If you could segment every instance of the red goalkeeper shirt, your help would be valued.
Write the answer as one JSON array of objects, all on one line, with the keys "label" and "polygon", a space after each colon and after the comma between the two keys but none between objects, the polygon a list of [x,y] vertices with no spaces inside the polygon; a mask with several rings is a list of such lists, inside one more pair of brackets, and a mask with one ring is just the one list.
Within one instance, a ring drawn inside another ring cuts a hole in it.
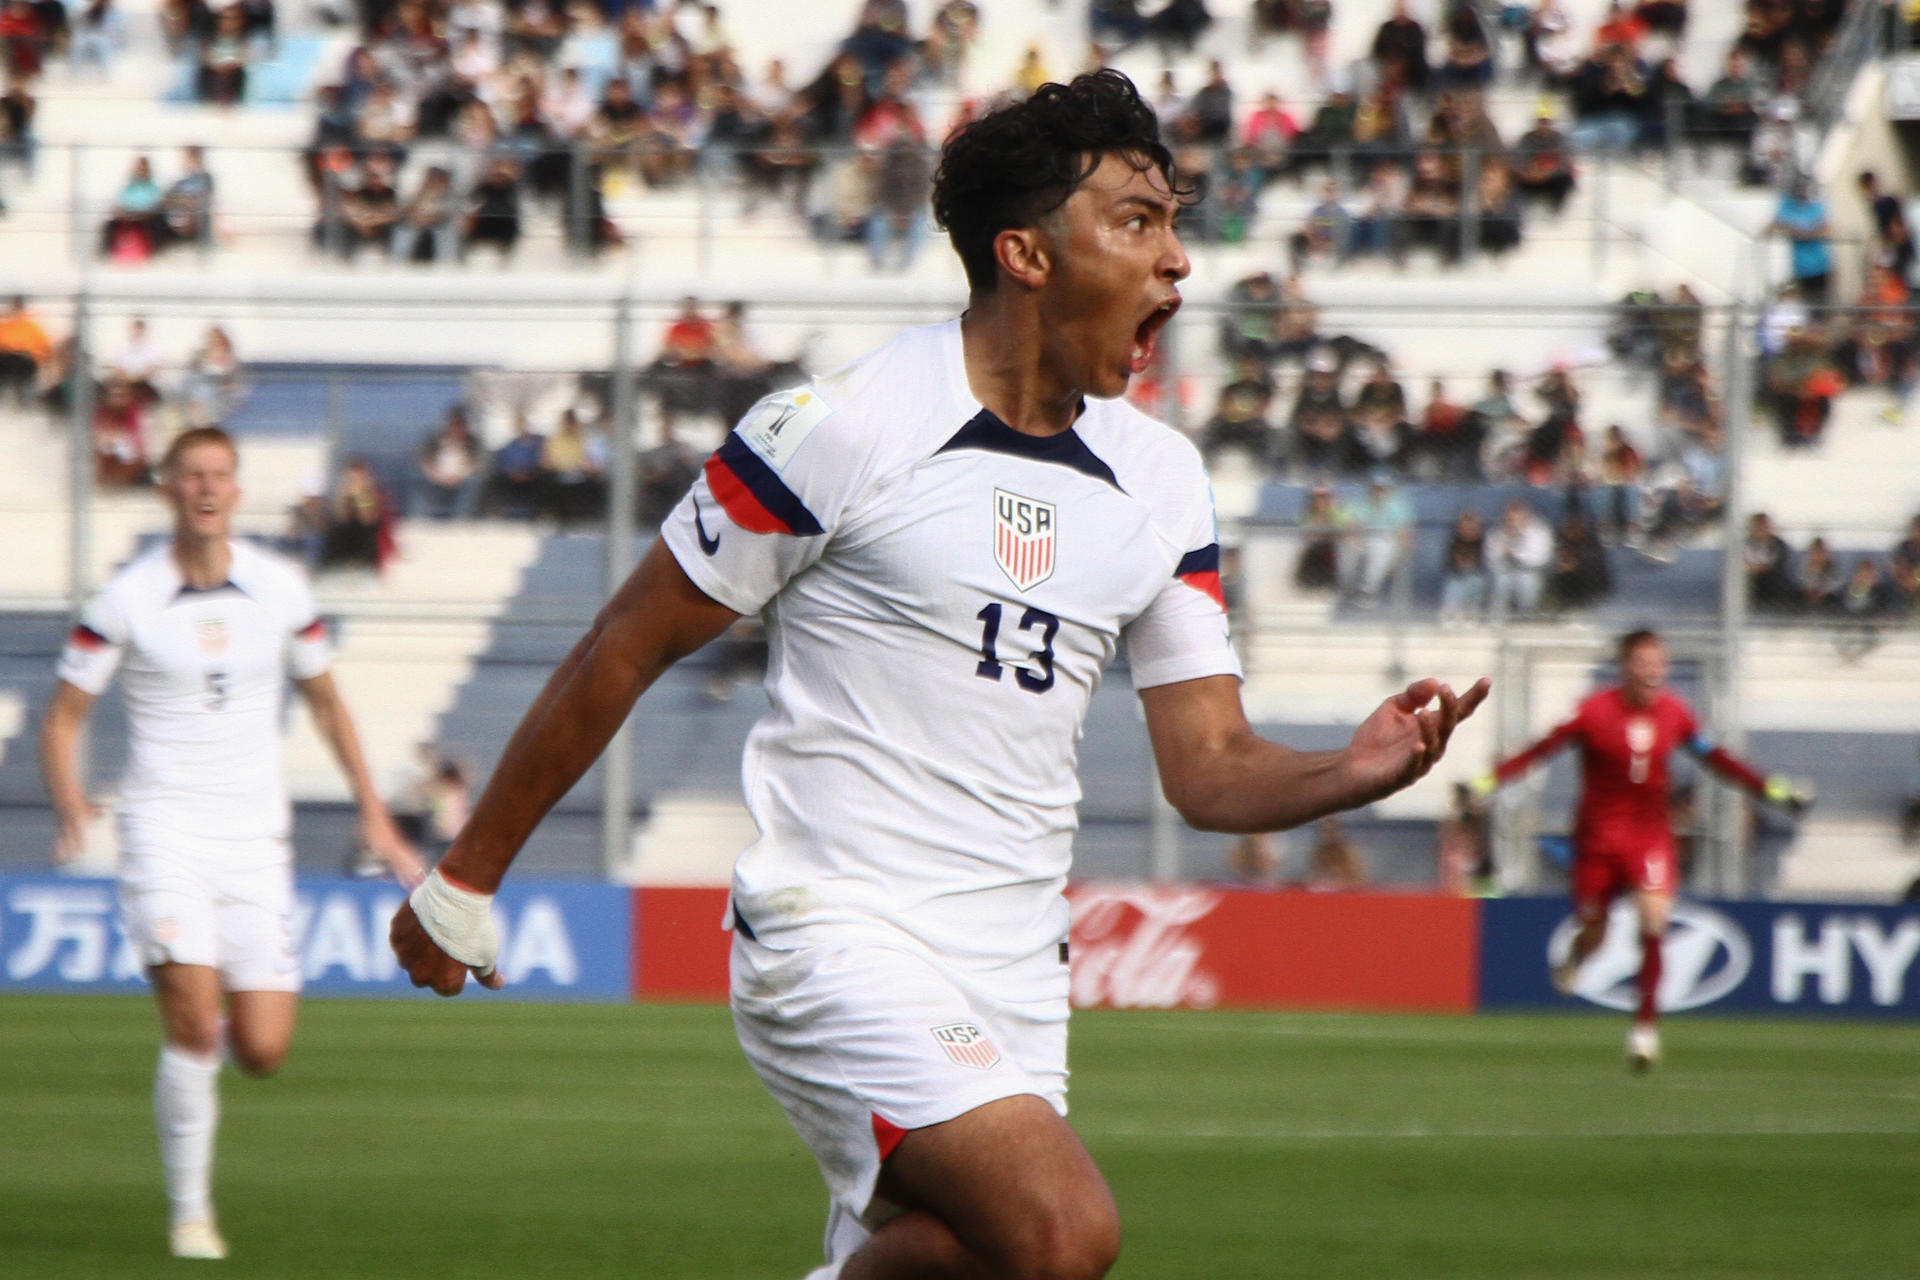
[{"label": "red goalkeeper shirt", "polygon": [[1575,823],[1576,847],[1580,852],[1640,848],[1669,836],[1668,805],[1671,755],[1676,748],[1686,748],[1722,775],[1755,795],[1764,794],[1765,782],[1752,768],[1715,746],[1702,735],[1690,707],[1677,696],[1662,691],[1647,707],[1631,704],[1618,687],[1594,694],[1579,705],[1573,716],[1536,743],[1495,766],[1496,778],[1504,784],[1570,743],[1579,745],[1583,782]]}]

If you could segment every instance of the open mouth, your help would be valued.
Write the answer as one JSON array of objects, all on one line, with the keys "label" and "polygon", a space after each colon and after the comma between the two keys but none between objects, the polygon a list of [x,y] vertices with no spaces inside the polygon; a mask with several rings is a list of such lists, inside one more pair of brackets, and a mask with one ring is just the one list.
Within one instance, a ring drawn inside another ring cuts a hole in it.
[{"label": "open mouth", "polygon": [[1142,373],[1151,361],[1159,334],[1181,305],[1181,299],[1175,297],[1160,305],[1148,314],[1136,329],[1131,351],[1130,370],[1135,375]]}]

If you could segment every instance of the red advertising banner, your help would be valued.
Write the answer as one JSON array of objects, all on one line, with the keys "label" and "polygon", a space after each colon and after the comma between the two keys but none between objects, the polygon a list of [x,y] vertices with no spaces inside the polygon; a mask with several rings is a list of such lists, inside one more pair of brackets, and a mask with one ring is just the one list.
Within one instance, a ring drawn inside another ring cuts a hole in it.
[{"label": "red advertising banner", "polygon": [[1261,892],[1175,884],[1086,882],[1073,885],[1072,990],[1076,1007],[1167,1008],[1243,1007],[1380,1011],[1471,1012],[1478,996],[1478,901],[1452,897],[1381,893]]},{"label": "red advertising banner", "polygon": [[[1476,900],[1414,894],[1265,892],[1176,884],[1080,882],[1068,889],[1073,909],[1071,956],[1073,1000],[1080,1007],[1200,1008],[1221,1007],[1457,1012],[1472,1011],[1478,996],[1479,904]],[[648,888],[635,892],[633,994],[647,999],[725,999],[729,937],[721,927],[727,892],[714,888]]]},{"label": "red advertising banner", "polygon": [[639,999],[726,999],[728,991],[728,959],[731,936],[722,926],[729,892],[723,888],[647,888],[634,891],[632,994]]}]

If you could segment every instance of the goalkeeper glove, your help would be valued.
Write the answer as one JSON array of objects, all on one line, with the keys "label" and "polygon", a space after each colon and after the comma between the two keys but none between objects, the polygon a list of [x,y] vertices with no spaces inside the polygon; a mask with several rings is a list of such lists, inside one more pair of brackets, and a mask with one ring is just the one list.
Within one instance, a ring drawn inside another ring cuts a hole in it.
[{"label": "goalkeeper glove", "polygon": [[1764,795],[1769,802],[1779,807],[1792,816],[1799,817],[1813,802],[1813,790],[1810,784],[1798,783],[1784,775],[1775,774],[1766,779]]}]

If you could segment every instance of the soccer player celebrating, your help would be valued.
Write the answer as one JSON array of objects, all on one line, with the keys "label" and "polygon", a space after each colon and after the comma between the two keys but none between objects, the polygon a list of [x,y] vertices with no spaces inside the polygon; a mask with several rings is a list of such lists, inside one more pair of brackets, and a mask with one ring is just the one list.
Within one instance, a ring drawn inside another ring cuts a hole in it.
[{"label": "soccer player celebrating", "polygon": [[422,870],[375,791],[350,715],[328,670],[327,646],[309,589],[296,567],[230,535],[239,493],[235,444],[218,428],[195,428],[176,438],[160,467],[160,488],[172,510],[173,538],[123,567],[88,606],[60,656],[57,687],[40,735],[43,772],[59,820],[55,862],[77,857],[93,814],[79,770],[76,741],[91,705],[120,669],[131,739],[130,764],[119,791],[119,893],[124,926],[149,973],[164,1034],[153,1095],[176,1257],[222,1258],[228,1249],[215,1224],[209,1184],[218,1108],[216,1076],[224,1056],[253,1076],[276,1071],[292,1043],[300,976],[293,948],[290,811],[280,774],[278,742],[285,685],[290,675],[348,778],[359,807],[361,841],[405,883],[417,883]]},{"label": "soccer player celebrating", "polygon": [[1676,748],[1685,748],[1716,773],[1750,793],[1797,813],[1805,808],[1807,798],[1784,777],[1766,778],[1702,734],[1687,703],[1666,689],[1670,660],[1656,632],[1636,629],[1619,642],[1620,685],[1587,697],[1571,718],[1476,781],[1475,789],[1483,796],[1523,774],[1564,746],[1579,745],[1583,781],[1575,824],[1571,890],[1578,929],[1567,957],[1553,968],[1554,986],[1563,994],[1573,993],[1580,966],[1602,946],[1611,900],[1631,891],[1640,922],[1642,961],[1638,976],[1638,1009],[1625,1046],[1629,1062],[1636,1071],[1649,1070],[1660,1058],[1657,991],[1662,969],[1662,945],[1677,887],[1676,850],[1668,815],[1670,758]]},{"label": "soccer player celebrating", "polygon": [[1190,267],[1174,225],[1183,200],[1152,114],[1123,75],[1105,70],[1048,86],[957,131],[944,148],[933,201],[970,280],[970,307],[959,320],[907,331],[839,373],[757,404],[716,452],[647,555],[552,677],[510,742],[464,834],[395,918],[391,938],[413,982],[452,996],[471,972],[497,987],[489,900],[530,829],[598,755],[637,697],[671,664],[749,613],[766,619],[771,709],[748,739],[743,782],[760,838],[739,857],[732,883],[732,1009],[745,1054],[814,1153],[831,1192],[825,1263],[812,1277],[1101,1277],[1119,1250],[1118,1217],[1106,1184],[1066,1119],[1067,877],[1077,813],[1076,744],[1100,671],[1125,644],[1167,796],[1195,826],[1239,833],[1287,827],[1385,796],[1424,774],[1487,692],[1421,679],[1373,711],[1344,750],[1304,754],[1257,738],[1246,721],[1221,601],[1209,485],[1193,447],[1117,398],[1148,362]]}]

